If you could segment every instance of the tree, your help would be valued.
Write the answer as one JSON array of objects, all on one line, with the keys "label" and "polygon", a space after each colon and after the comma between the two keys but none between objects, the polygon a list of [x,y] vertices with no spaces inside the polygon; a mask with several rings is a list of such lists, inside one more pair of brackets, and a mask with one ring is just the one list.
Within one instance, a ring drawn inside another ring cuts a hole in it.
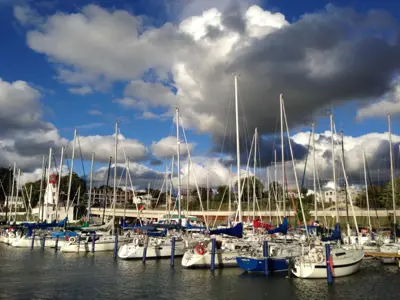
[{"label": "tree", "polygon": [[[1,181],[0,190],[0,202],[4,202],[5,200],[5,196],[6,196],[10,195],[11,191],[12,183],[10,185],[10,181],[11,183],[13,178],[12,172],[12,168],[10,172],[10,168],[6,168],[0,167],[0,183]],[[3,190],[4,187],[4,192]],[[2,184],[2,188],[1,186]]]},{"label": "tree", "polygon": [[[247,199],[247,189],[247,184],[248,184],[250,199],[253,199],[253,190],[254,180],[254,176],[249,176],[251,177],[246,177],[241,179],[242,198],[243,197],[245,197]],[[256,195],[257,199],[263,192],[264,186],[262,182],[257,178],[255,178],[255,183]],[[235,183],[235,187],[237,187],[237,180]]]},{"label": "tree", "polygon": [[[84,180],[77,175],[77,173],[73,172],[72,177],[71,187],[70,202],[70,206],[75,196],[77,198],[77,192],[80,187],[80,199],[83,200],[85,196],[86,190],[86,184]],[[31,204],[33,208],[38,204],[39,200],[40,192],[40,180],[33,182],[29,182],[25,184],[24,190],[30,191],[30,186],[32,186],[32,193]],[[61,178],[60,187],[60,202],[66,205],[67,201],[68,189],[69,179],[69,175],[66,175]],[[43,185],[42,198],[42,202],[45,193],[47,181],[44,179]],[[76,198],[75,201],[76,204]]]}]

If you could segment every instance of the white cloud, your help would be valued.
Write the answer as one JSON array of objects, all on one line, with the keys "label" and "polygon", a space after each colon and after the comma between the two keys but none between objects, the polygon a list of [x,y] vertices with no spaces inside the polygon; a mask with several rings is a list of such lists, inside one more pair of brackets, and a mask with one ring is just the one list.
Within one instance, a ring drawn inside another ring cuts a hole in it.
[{"label": "white cloud", "polygon": [[68,89],[70,93],[74,94],[83,95],[89,94],[93,92],[91,88],[88,86],[81,86],[83,87],[75,88],[70,88]]},{"label": "white cloud", "polygon": [[21,25],[25,26],[34,25],[38,25],[42,23],[43,21],[42,17],[38,14],[38,12],[27,5],[18,5],[13,7],[13,13],[15,18],[19,21]]},{"label": "white cloud", "polygon": [[162,117],[149,111],[146,111],[142,113],[141,118],[144,119],[148,120],[153,119],[158,119]]},{"label": "white cloud", "polygon": [[[160,158],[171,158],[172,156],[176,156],[177,152],[177,146],[176,137],[172,136],[168,136],[168,137],[163,138],[157,142],[153,142],[151,146],[150,145],[150,149],[154,155]],[[187,155],[187,148],[188,147],[191,153],[193,149],[195,145],[196,144],[190,143],[189,142],[187,146],[183,143],[185,142],[181,142],[180,151],[180,155],[185,156]]]},{"label": "white cloud", "polygon": [[[104,162],[108,162],[109,157],[114,157],[115,145],[115,135],[106,136],[96,135],[90,136],[80,136],[79,141],[82,153],[84,159],[90,160],[91,158],[92,152],[95,152],[95,157],[96,161]],[[126,155],[132,162],[145,160],[147,157],[147,149],[142,143],[135,139],[128,139],[121,135],[119,135],[118,158],[118,162],[125,162],[124,154],[123,149],[125,150]],[[70,145],[68,149],[72,149],[72,145]]]},{"label": "white cloud", "polygon": [[91,115],[96,115],[99,116],[104,114],[101,112],[101,111],[93,109],[94,110],[90,110],[87,112]]},{"label": "white cloud", "polygon": [[357,112],[357,119],[362,119],[376,117],[381,117],[385,116],[389,113],[396,115],[400,113],[400,78],[396,78],[396,80],[392,84],[392,91],[388,92],[378,101],[361,108]]}]

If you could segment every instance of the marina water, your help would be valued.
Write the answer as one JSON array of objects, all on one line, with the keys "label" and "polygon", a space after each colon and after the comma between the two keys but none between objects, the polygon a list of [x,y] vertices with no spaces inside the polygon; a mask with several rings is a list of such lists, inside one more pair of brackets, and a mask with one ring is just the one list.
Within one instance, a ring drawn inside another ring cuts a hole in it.
[{"label": "marina water", "polygon": [[286,278],[286,274],[267,276],[243,273],[239,268],[216,269],[213,273],[208,270],[198,270],[182,269],[179,258],[172,270],[168,260],[148,260],[144,266],[141,261],[114,260],[111,253],[79,254],[55,253],[54,249],[32,250],[13,248],[0,244],[0,299],[94,299],[98,300],[109,299],[215,299],[341,299],[400,299],[400,274],[396,266],[382,265],[379,261],[363,260],[360,272],[352,276],[335,279],[333,285],[328,286],[325,280],[305,280],[294,278]]}]

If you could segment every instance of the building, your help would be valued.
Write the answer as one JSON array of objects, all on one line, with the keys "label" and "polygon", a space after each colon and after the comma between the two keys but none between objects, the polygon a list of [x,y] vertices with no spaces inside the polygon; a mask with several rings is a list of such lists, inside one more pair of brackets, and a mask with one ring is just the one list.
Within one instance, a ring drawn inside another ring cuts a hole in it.
[{"label": "building", "polygon": [[[353,186],[350,186],[346,189],[340,188],[336,191],[333,189],[327,189],[323,191],[323,196],[325,204],[326,203],[334,203],[337,199],[338,203],[345,203],[346,201],[346,195],[347,193],[347,198],[349,202],[349,195],[350,195],[353,201],[359,195],[361,191],[357,187]],[[336,196],[337,193],[337,198]]]}]

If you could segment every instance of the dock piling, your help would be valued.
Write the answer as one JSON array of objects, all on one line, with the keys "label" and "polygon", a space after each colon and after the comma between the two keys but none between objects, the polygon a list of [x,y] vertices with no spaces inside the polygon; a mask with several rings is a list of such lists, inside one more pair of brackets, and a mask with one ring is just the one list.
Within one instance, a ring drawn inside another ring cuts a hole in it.
[{"label": "dock piling", "polygon": [[34,248],[35,235],[35,231],[33,231],[32,235],[31,250],[35,249]]},{"label": "dock piling", "polygon": [[80,245],[81,239],[80,241],[80,237],[78,234],[77,239],[78,249],[78,253],[80,253]]},{"label": "dock piling", "polygon": [[59,251],[58,250],[59,237],[57,234],[56,238],[55,247],[55,252]]},{"label": "dock piling", "polygon": [[142,259],[142,263],[145,264],[146,262],[147,247],[148,245],[148,237],[146,236],[145,235],[144,246]]},{"label": "dock piling", "polygon": [[327,281],[329,285],[333,283],[333,276],[332,272],[333,268],[333,261],[330,254],[330,244],[325,244],[326,258],[327,277]]},{"label": "dock piling", "polygon": [[116,230],[115,234],[115,238],[114,249],[114,258],[116,259],[118,255],[118,233]]},{"label": "dock piling", "polygon": [[264,274],[267,275],[269,274],[269,265],[268,267],[269,255],[268,242],[269,241],[265,240],[263,242],[263,248],[264,264]]},{"label": "dock piling", "polygon": [[211,271],[214,271],[215,269],[215,260],[216,244],[216,239],[214,238],[211,239],[212,244],[211,253]]},{"label": "dock piling", "polygon": [[43,251],[45,247],[45,243],[46,237],[47,236],[43,235],[42,240],[41,248]]},{"label": "dock piling", "polygon": [[95,247],[96,237],[96,233],[93,233],[92,238],[92,245],[91,252],[94,253],[95,251]]},{"label": "dock piling", "polygon": [[175,246],[176,238],[174,237],[172,237],[171,244],[171,252],[170,265],[172,269],[174,266],[174,262],[175,250]]}]

